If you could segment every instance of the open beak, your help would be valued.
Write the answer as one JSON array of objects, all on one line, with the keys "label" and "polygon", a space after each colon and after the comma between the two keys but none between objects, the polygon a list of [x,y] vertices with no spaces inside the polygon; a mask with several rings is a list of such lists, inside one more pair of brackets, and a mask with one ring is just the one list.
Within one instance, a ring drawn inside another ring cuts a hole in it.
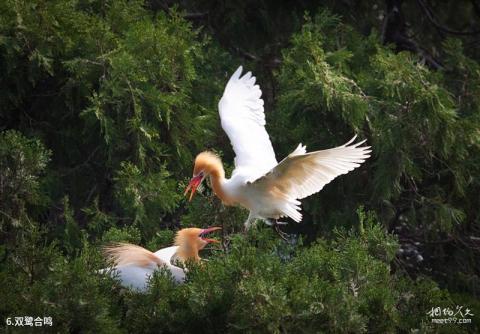
[{"label": "open beak", "polygon": [[190,190],[191,190],[191,193],[189,197],[189,201],[191,201],[199,185],[202,183],[203,179],[203,175],[202,173],[194,177],[190,180],[189,184],[186,189],[184,193],[185,197],[187,195]]},{"label": "open beak", "polygon": [[208,243],[218,243],[221,242],[217,240],[204,237],[205,235],[217,230],[219,230],[222,228],[220,227],[212,227],[204,229],[203,229],[199,236],[200,238]]}]

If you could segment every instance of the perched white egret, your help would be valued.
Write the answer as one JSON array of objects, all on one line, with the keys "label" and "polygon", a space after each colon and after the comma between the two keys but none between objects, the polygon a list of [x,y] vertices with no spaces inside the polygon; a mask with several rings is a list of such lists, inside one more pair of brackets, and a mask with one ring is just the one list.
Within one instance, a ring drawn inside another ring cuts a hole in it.
[{"label": "perched white egret", "polygon": [[200,261],[199,253],[208,243],[218,242],[217,240],[206,238],[207,234],[220,229],[220,227],[212,227],[207,229],[193,228],[186,228],[178,231],[175,239],[174,246],[161,249],[154,253],[142,247],[136,245],[125,243],[121,243],[110,245],[104,248],[104,254],[109,261],[113,264],[112,270],[106,269],[101,270],[100,272],[108,272],[118,277],[123,286],[141,291],[146,291],[148,287],[148,280],[159,267],[164,267],[171,272],[172,276],[176,282],[181,283],[185,280],[185,269],[174,265],[175,261],[184,262],[188,260],[193,261]]},{"label": "perched white egret", "polygon": [[265,128],[264,104],[259,86],[255,84],[255,77],[249,72],[242,76],[242,67],[240,66],[229,80],[219,104],[219,111],[222,127],[228,136],[235,152],[235,168],[230,179],[226,179],[221,160],[216,154],[206,151],[197,155],[191,180],[185,192],[191,191],[190,201],[198,187],[206,177],[210,178],[212,189],[225,205],[240,205],[248,209],[250,213],[245,223],[245,229],[248,229],[253,221],[258,218],[266,221],[270,224],[276,224],[277,219],[287,216],[299,223],[302,219],[299,200],[318,192],[328,183],[338,176],[347,173],[360,166],[370,155],[370,146],[361,146],[365,140],[353,144],[356,136],[345,144],[334,148],[306,153],[306,147],[301,144],[289,155],[278,164],[273,148]]}]

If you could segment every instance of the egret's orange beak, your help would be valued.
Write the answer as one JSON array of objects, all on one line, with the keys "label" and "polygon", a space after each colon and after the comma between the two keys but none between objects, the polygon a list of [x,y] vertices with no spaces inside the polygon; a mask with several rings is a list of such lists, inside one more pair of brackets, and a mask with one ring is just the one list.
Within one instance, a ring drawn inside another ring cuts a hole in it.
[{"label": "egret's orange beak", "polygon": [[203,229],[199,236],[200,238],[208,243],[218,243],[221,242],[217,240],[204,237],[205,235],[217,230],[219,230],[222,228],[220,227],[212,227],[204,229]]},{"label": "egret's orange beak", "polygon": [[201,183],[203,180],[203,173],[200,173],[200,174],[194,177],[190,180],[189,184],[186,189],[184,193],[186,196],[191,189],[191,195],[190,193],[189,201],[191,201],[198,187]]}]

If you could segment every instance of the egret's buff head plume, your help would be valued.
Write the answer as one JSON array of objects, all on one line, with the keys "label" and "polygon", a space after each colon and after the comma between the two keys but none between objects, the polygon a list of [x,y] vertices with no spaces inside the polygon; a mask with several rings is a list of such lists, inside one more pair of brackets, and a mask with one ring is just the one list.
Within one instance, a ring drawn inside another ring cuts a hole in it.
[{"label": "egret's buff head plume", "polygon": [[159,266],[164,264],[160,259],[151,252],[144,248],[139,246],[126,243],[115,243],[107,246],[103,248],[103,252],[108,261],[112,262],[115,266],[130,265],[136,265],[142,267],[148,267],[152,265],[156,265]]},{"label": "egret's buff head plume", "polygon": [[197,155],[194,166],[193,176],[188,185],[185,191],[185,196],[190,192],[189,200],[191,201],[198,187],[204,180],[209,175],[214,191],[219,188],[217,187],[219,180],[224,179],[225,173],[222,164],[221,159],[214,153],[207,151],[205,151]]},{"label": "egret's buff head plume", "polygon": [[195,160],[193,175],[196,176],[203,172],[206,175],[210,175],[223,172],[223,168],[221,160],[218,155],[209,151],[205,151],[198,154]]},{"label": "egret's buff head plume", "polygon": [[192,228],[186,228],[181,230],[177,232],[175,239],[175,245],[180,247],[179,248],[176,255],[180,260],[184,261],[189,260],[198,261],[202,258],[199,257],[199,251],[203,249],[208,243],[215,242],[219,242],[213,239],[206,238],[205,235],[213,231],[221,229],[220,227],[213,227],[208,229]]}]

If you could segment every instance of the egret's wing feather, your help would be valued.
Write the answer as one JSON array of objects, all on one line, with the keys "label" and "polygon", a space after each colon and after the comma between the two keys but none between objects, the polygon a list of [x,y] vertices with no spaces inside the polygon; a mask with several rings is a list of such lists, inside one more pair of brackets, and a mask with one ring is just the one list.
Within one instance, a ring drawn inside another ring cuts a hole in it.
[{"label": "egret's wing feather", "polygon": [[318,192],[327,184],[340,175],[345,174],[360,166],[370,155],[371,150],[369,146],[360,146],[366,141],[362,141],[355,144],[351,144],[356,137],[343,145],[330,149],[306,153],[305,147],[301,145],[267,174],[254,182],[253,186],[262,188],[275,196],[285,199],[291,206],[286,208],[285,214],[297,221],[301,220],[301,214],[292,212],[299,209],[297,200],[304,198]]},{"label": "egret's wing feather", "polygon": [[182,268],[178,267],[173,264],[174,261],[172,261],[176,255],[179,246],[172,246],[170,247],[164,248],[157,251],[155,254],[157,256],[168,264],[171,273],[173,277],[177,283],[183,283],[185,280],[185,272]]},{"label": "egret's wing feather", "polygon": [[115,267],[111,272],[111,275],[118,278],[124,287],[131,288],[140,292],[146,292],[148,289],[148,282],[153,273],[155,269],[151,267],[140,267],[136,265],[123,265]]},{"label": "egret's wing feather", "polygon": [[219,110],[222,127],[228,136],[236,154],[235,165],[237,169],[247,169],[252,175],[251,181],[261,176],[274,167],[277,163],[274,151],[265,127],[264,101],[260,98],[262,93],[258,85],[255,85],[255,79],[249,71],[241,78],[242,67],[240,66],[232,76],[227,84],[223,95],[219,103]]}]

